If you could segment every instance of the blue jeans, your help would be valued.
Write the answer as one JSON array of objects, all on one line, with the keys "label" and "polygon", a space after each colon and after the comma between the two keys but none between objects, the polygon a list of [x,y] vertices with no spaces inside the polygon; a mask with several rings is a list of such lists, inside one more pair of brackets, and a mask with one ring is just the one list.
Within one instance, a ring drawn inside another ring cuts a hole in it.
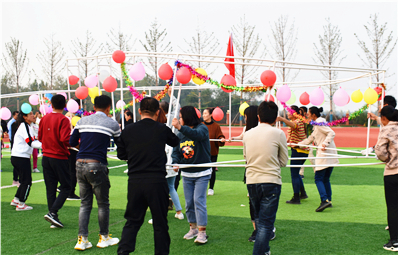
[{"label": "blue jeans", "polygon": [[186,212],[187,218],[189,223],[197,223],[198,226],[207,226],[207,213],[206,198],[207,198],[206,194],[208,183],[211,177],[212,174],[200,177],[183,177],[183,186],[186,204]]},{"label": "blue jeans", "polygon": [[258,183],[256,184],[248,184],[247,187],[249,192],[249,196],[255,212],[255,221],[257,232],[255,241],[253,249],[253,255],[261,254],[262,255],[270,250],[269,241],[273,234],[274,224],[278,207],[279,199],[281,192],[281,185],[276,184],[272,183]]},{"label": "blue jeans", "polygon": [[[302,164],[303,165],[304,164],[306,160],[305,159],[303,160],[292,160],[290,161],[291,165],[296,165],[301,166],[299,167],[292,167],[290,168],[291,174],[292,184],[294,193],[299,193],[301,188],[305,186],[304,185],[301,176],[299,175],[300,169]],[[308,157],[308,154],[304,153],[297,152],[295,149],[291,149],[291,158],[296,158],[301,157],[299,158]]]},{"label": "blue jeans", "polygon": [[330,181],[330,177],[332,173],[333,169],[333,167],[328,167],[328,168],[321,170],[315,172],[315,183],[317,187],[322,202],[326,201],[327,200],[331,201],[332,199],[332,193]]},{"label": "blue jeans", "polygon": [[174,203],[176,211],[181,211],[182,209],[182,207],[180,203],[179,197],[176,190],[175,189],[175,182],[176,176],[171,177],[167,178],[166,177],[167,181],[169,190],[169,193],[171,197],[173,203]]},{"label": "blue jeans", "polygon": [[77,179],[80,189],[81,204],[79,214],[79,236],[83,236],[87,237],[89,232],[88,227],[93,201],[93,194],[95,194],[98,207],[98,220],[100,229],[99,233],[102,235],[108,235],[109,231],[109,196],[110,182],[108,176],[108,172],[107,166],[101,163],[88,163],[76,162],[76,169]]}]

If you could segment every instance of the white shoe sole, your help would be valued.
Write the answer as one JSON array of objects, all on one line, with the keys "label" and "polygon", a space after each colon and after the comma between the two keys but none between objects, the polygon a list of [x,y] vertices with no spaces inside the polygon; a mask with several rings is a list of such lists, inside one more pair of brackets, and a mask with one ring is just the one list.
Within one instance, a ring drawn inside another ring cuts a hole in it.
[{"label": "white shoe sole", "polygon": [[23,209],[19,209],[17,206],[16,211],[26,211],[34,209],[32,208],[34,207],[30,207]]},{"label": "white shoe sole", "polygon": [[76,250],[84,251],[84,250],[92,248],[92,244],[90,242],[90,245],[84,248],[78,247],[74,247],[75,251]]},{"label": "white shoe sole", "polygon": [[44,217],[44,219],[51,223],[52,224],[60,228],[63,228],[64,226],[55,220],[50,217],[46,214]]},{"label": "white shoe sole", "polygon": [[184,236],[184,239],[189,240],[193,239],[193,238],[197,237],[197,234],[191,237],[189,237],[189,238]]}]

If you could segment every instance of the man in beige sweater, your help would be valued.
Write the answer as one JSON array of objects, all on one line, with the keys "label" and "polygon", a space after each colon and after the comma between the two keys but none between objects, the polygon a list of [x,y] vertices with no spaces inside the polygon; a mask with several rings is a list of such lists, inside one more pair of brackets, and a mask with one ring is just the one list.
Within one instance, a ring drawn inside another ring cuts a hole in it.
[{"label": "man in beige sweater", "polygon": [[287,166],[288,158],[288,153],[286,137],[283,131],[271,126],[276,122],[278,107],[274,102],[269,102],[263,101],[258,108],[258,115],[260,123],[257,127],[251,129],[244,133],[243,139],[244,149],[244,155],[246,159],[246,181],[250,199],[255,211],[255,221],[257,232],[253,250],[253,254],[270,254],[269,240],[273,237],[274,224],[282,185],[281,176],[281,167]]}]

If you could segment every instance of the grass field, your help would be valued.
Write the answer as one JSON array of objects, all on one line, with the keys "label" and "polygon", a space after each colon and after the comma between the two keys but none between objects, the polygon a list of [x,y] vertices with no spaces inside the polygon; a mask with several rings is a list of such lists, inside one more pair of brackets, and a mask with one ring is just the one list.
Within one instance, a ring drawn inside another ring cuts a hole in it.
[{"label": "grass field", "polygon": [[[333,208],[329,208],[320,214],[314,211],[319,206],[320,200],[314,181],[314,174],[311,168],[306,168],[304,182],[309,198],[303,201],[301,205],[289,205],[284,202],[290,199],[293,193],[290,181],[290,172],[287,167],[282,170],[283,187],[276,222],[276,239],[270,243],[272,254],[389,254],[382,247],[388,240],[388,232],[384,230],[386,223],[386,210],[383,186],[383,165],[358,167],[339,167],[334,169],[331,179],[333,194]],[[197,245],[191,240],[183,240],[183,236],[189,229],[187,221],[174,218],[175,211],[169,211],[169,231],[171,238],[171,254],[252,254],[253,243],[247,241],[253,229],[250,220],[247,191],[242,181],[244,168],[222,168],[218,171],[214,196],[208,197],[208,243],[204,245]],[[34,207],[33,211],[17,212],[10,204],[17,187],[1,188],[1,254],[78,254],[73,248],[77,241],[79,201],[66,201],[58,216],[65,226],[63,229],[50,229],[50,224],[42,218],[47,212],[45,188],[44,181],[33,184],[27,204]],[[120,238],[125,221],[123,217],[127,199],[127,175],[123,173],[126,167],[110,168],[111,189],[110,194],[110,233]],[[152,217],[148,210],[145,222],[138,235],[135,254],[154,254],[153,228],[146,222]],[[96,205],[94,205],[89,226],[90,233],[89,238],[94,247],[83,252],[87,254],[116,254],[117,246],[102,249],[95,247],[98,239],[98,226]],[[5,151],[2,162],[1,187],[12,184],[12,168],[10,162],[9,152]],[[230,148],[220,150],[219,161],[242,159],[242,148]],[[121,161],[109,160],[109,167],[123,165]],[[32,173],[33,181],[43,179],[42,173]],[[181,202],[185,205],[182,186],[178,190]],[[346,159],[340,163],[356,163],[360,160]],[[38,170],[42,170],[40,158]],[[365,162],[377,162],[369,159]]]}]

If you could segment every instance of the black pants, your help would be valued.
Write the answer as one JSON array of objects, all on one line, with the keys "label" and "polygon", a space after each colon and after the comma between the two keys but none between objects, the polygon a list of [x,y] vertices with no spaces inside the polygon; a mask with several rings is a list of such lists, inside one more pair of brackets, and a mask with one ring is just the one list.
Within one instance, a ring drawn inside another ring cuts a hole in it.
[{"label": "black pants", "polygon": [[[214,186],[216,178],[216,167],[212,167],[212,172],[209,184],[209,188],[211,189],[214,189]],[[211,162],[217,162],[217,159],[218,155],[214,156],[211,156]]]},{"label": "black pants", "polygon": [[[13,166],[13,181],[18,181],[18,173],[15,166]],[[13,144],[13,140],[10,139],[11,150],[12,152]]]},{"label": "black pants", "polygon": [[176,175],[175,182],[175,189],[177,192],[179,184],[181,176],[181,168],[178,172],[178,175]]},{"label": "black pants", "polygon": [[128,201],[125,214],[125,218],[127,221],[123,229],[120,243],[118,249],[118,254],[129,254],[135,250],[136,238],[138,232],[143,223],[148,206],[152,213],[154,234],[155,248],[155,254],[169,254],[170,238],[168,231],[169,228],[167,218],[169,198],[168,197],[169,191],[166,179],[163,181],[155,183],[131,182],[128,183]]},{"label": "black pants", "polygon": [[76,160],[77,154],[78,152],[74,150],[69,150],[70,154],[68,158],[69,164],[70,175],[71,181],[71,190],[69,196],[71,196],[75,194],[75,190],[77,182],[76,167]]},{"label": "black pants", "polygon": [[19,176],[19,180],[20,184],[15,195],[15,197],[19,198],[20,203],[21,202],[25,202],[27,199],[29,195],[32,184],[31,165],[31,163],[30,158],[26,158],[11,156],[11,162],[14,168],[17,172]]},{"label": "black pants", "polygon": [[[69,164],[68,160],[64,160],[47,157],[43,155],[42,162],[43,172],[45,184],[46,185],[47,201],[49,212],[57,214],[58,210],[60,210],[68,197],[71,190],[71,182],[70,177]],[[58,181],[60,184],[60,192],[57,198],[56,192]]]},{"label": "black pants", "polygon": [[394,175],[390,175],[384,176],[384,180],[385,194],[387,209],[387,214],[388,224],[389,228],[390,240],[398,240],[398,174]]}]

